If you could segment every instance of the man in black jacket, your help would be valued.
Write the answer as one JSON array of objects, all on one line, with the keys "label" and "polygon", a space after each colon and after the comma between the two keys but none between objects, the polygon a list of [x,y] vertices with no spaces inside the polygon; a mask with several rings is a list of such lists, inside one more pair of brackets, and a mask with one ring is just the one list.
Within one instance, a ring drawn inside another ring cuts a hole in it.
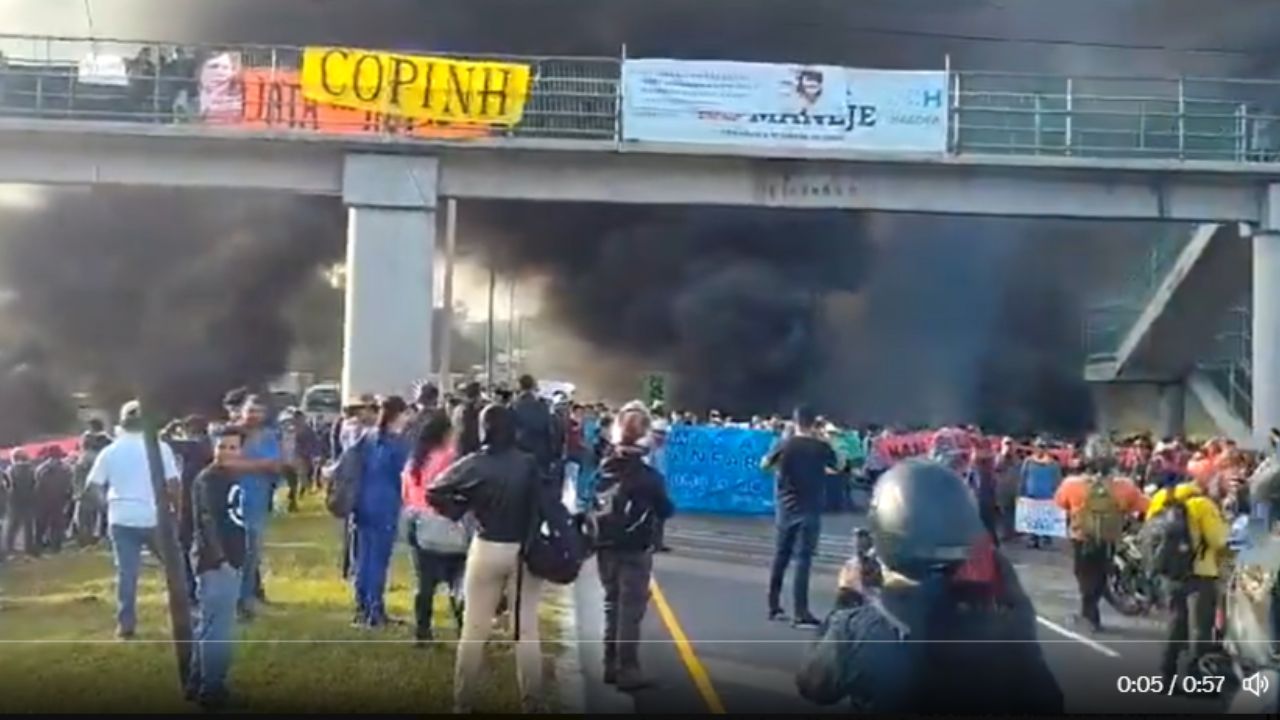
[{"label": "man in black jacket", "polygon": [[650,418],[642,403],[634,402],[624,407],[618,419],[619,429],[618,441],[602,464],[593,507],[597,531],[598,567],[605,597],[605,657],[604,680],[626,693],[639,690],[651,684],[641,675],[638,652],[640,628],[649,600],[649,590],[657,525],[673,515],[674,507],[667,494],[664,476],[644,461],[648,450],[640,444],[649,432]]},{"label": "man in black jacket", "polygon": [[463,403],[455,408],[452,419],[456,434],[457,454],[459,459],[479,450],[481,445],[479,416],[482,408],[481,387],[478,382],[472,381],[463,388]]},{"label": "man in black jacket", "polygon": [[35,470],[28,455],[22,451],[14,451],[12,458],[12,464],[8,472],[9,480],[9,503],[5,546],[10,554],[16,553],[18,535],[22,535],[24,551],[31,556],[38,556],[40,551],[36,536],[37,503]]},{"label": "man in black jacket", "polygon": [[37,521],[37,544],[43,549],[48,549],[55,553],[60,552],[67,533],[68,509],[71,505],[74,491],[72,471],[65,461],[65,453],[55,445],[42,453],[43,460],[36,470]]},{"label": "man in black jacket", "polygon": [[516,426],[516,441],[521,450],[533,456],[537,462],[544,479],[554,477],[558,458],[555,448],[553,424],[551,412],[547,403],[537,395],[537,383],[531,375],[526,374],[519,378],[520,393],[512,405]]}]

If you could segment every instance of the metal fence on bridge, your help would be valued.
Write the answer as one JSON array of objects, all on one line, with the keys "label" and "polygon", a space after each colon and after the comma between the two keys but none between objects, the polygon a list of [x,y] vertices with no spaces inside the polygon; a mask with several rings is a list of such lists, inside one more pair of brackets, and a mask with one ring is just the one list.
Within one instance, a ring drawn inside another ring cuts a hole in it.
[{"label": "metal fence on bridge", "polygon": [[[480,136],[589,139],[622,143],[621,58],[462,56],[432,52],[432,56],[518,63],[530,67],[530,89],[520,121],[508,126],[469,126],[464,123],[415,122],[374,112],[317,107],[300,93],[298,80],[304,48],[284,46],[203,46],[0,34],[0,115],[54,120],[63,119],[149,123],[209,123],[209,113],[201,104],[201,69],[209,58],[225,56],[236,60],[233,92],[239,93],[240,119],[220,117],[217,125],[304,132],[400,135],[408,139],[463,139]],[[951,70],[949,153],[1039,156],[1205,160],[1248,163],[1280,161],[1280,82],[1232,79],[1178,78],[1072,77]],[[87,58],[128,58],[113,71],[122,77],[85,77],[82,66]]]}]

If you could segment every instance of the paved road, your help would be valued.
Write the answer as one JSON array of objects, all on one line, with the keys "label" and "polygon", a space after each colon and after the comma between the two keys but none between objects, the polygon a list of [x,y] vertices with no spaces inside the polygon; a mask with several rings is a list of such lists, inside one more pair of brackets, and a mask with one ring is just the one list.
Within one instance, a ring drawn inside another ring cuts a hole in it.
[{"label": "paved road", "polygon": [[[587,707],[591,712],[663,714],[716,711],[719,705],[727,713],[845,713],[846,704],[824,709],[797,697],[793,677],[813,634],[766,620],[765,593],[773,532],[768,519],[691,518],[673,519],[667,535],[676,552],[658,557],[654,578],[662,600],[655,598],[645,622],[642,662],[658,682],[656,688],[626,697],[600,684],[599,609],[598,583],[590,571],[579,585],[579,628],[583,642],[582,662],[587,681]],[[1223,711],[1224,700],[1122,695],[1116,690],[1117,677],[1158,674],[1163,629],[1157,620],[1124,618],[1114,613],[1103,615],[1109,631],[1096,637],[1076,633],[1071,618],[1078,598],[1066,553],[1010,548],[1009,553],[1035,603],[1040,622],[1038,639],[1066,697],[1068,712],[1214,713]],[[848,538],[857,518],[837,517],[826,521],[812,583],[813,607],[820,611],[834,603],[835,571],[850,551]],[[685,657],[673,636],[672,626],[688,640]],[[707,675],[699,689],[699,669]]]}]

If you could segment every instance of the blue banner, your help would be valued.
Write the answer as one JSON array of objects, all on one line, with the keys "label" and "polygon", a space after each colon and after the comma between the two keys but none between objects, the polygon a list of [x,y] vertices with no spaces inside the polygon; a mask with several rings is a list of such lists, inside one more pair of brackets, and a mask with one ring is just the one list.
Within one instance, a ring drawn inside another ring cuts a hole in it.
[{"label": "blue banner", "polygon": [[747,429],[675,425],[668,436],[665,462],[667,487],[678,512],[700,512],[730,514],[771,514],[774,507],[774,480],[772,474],[760,470],[760,462],[774,444],[776,435],[768,431]]}]

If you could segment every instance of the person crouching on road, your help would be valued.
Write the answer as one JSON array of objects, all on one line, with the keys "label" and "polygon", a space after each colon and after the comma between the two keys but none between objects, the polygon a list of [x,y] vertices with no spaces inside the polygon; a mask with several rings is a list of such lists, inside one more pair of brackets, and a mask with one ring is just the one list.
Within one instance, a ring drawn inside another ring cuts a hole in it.
[{"label": "person crouching on road", "polygon": [[406,402],[396,395],[381,400],[376,429],[366,437],[362,469],[354,515],[356,558],[355,592],[356,614],[353,625],[367,627],[380,627],[389,623],[384,600],[388,575],[401,509],[401,475],[410,455],[409,440],[402,435],[409,419]]},{"label": "person crouching on road", "polygon": [[663,475],[644,461],[648,450],[641,444],[650,431],[650,418],[642,403],[634,402],[624,407],[619,415],[612,452],[602,463],[593,506],[593,518],[597,527],[598,571],[604,591],[605,635],[604,682],[626,692],[638,691],[651,684],[641,674],[639,663],[640,628],[649,600],[649,587],[658,524],[672,515],[674,508],[667,494]]},{"label": "person crouching on road", "polygon": [[529,535],[532,514],[541,482],[535,459],[515,448],[515,423],[510,409],[500,405],[490,405],[479,414],[481,449],[453,463],[427,492],[427,502],[444,516],[458,521],[468,512],[473,513],[478,530],[468,552],[464,578],[465,603],[462,636],[457,652],[454,682],[454,704],[456,712],[471,713],[478,692],[485,647],[504,588],[516,599],[521,634],[516,647],[517,681],[524,710],[534,711],[542,707],[542,659],[538,634],[538,609],[543,581],[522,569],[521,546]]},{"label": "person crouching on road", "polygon": [[1059,487],[1054,498],[1055,504],[1067,513],[1073,549],[1074,574],[1077,580],[1081,600],[1080,620],[1088,624],[1095,633],[1102,631],[1099,606],[1106,587],[1106,576],[1113,551],[1123,532],[1126,517],[1144,512],[1149,504],[1146,496],[1127,478],[1115,476],[1117,466],[1114,456],[1106,446],[1087,444],[1081,473],[1067,478]]},{"label": "person crouching on road", "polygon": [[418,583],[415,598],[415,637],[420,645],[432,640],[432,620],[435,591],[442,582],[450,587],[454,613],[460,631],[462,626],[461,607],[457,600],[457,590],[463,574],[470,537],[465,526],[442,516],[427,504],[426,493],[443,471],[455,461],[456,455],[451,422],[445,409],[427,409],[424,422],[420,423],[416,444],[402,478],[402,496],[407,522],[407,541],[411,548]]},{"label": "person crouching on road", "polygon": [[1161,489],[1151,498],[1146,517],[1147,524],[1170,521],[1162,514],[1176,512],[1176,506],[1182,506],[1190,536],[1189,557],[1181,564],[1191,570],[1177,577],[1167,576],[1172,614],[1162,660],[1161,671],[1167,682],[1176,674],[1194,671],[1200,658],[1212,650],[1212,633],[1218,602],[1218,581],[1221,574],[1221,559],[1227,548],[1229,529],[1214,501],[1206,495],[1205,489],[1196,480]]},{"label": "person crouching on road", "polygon": [[191,652],[191,672],[187,685],[187,698],[210,710],[226,704],[228,694],[225,683],[232,657],[232,639],[245,556],[246,539],[239,480],[229,466],[241,457],[244,440],[244,432],[235,427],[226,427],[219,430],[215,441],[212,464],[201,470],[192,483],[191,492],[192,540],[191,565],[195,573],[198,616],[194,637],[196,643]]}]

